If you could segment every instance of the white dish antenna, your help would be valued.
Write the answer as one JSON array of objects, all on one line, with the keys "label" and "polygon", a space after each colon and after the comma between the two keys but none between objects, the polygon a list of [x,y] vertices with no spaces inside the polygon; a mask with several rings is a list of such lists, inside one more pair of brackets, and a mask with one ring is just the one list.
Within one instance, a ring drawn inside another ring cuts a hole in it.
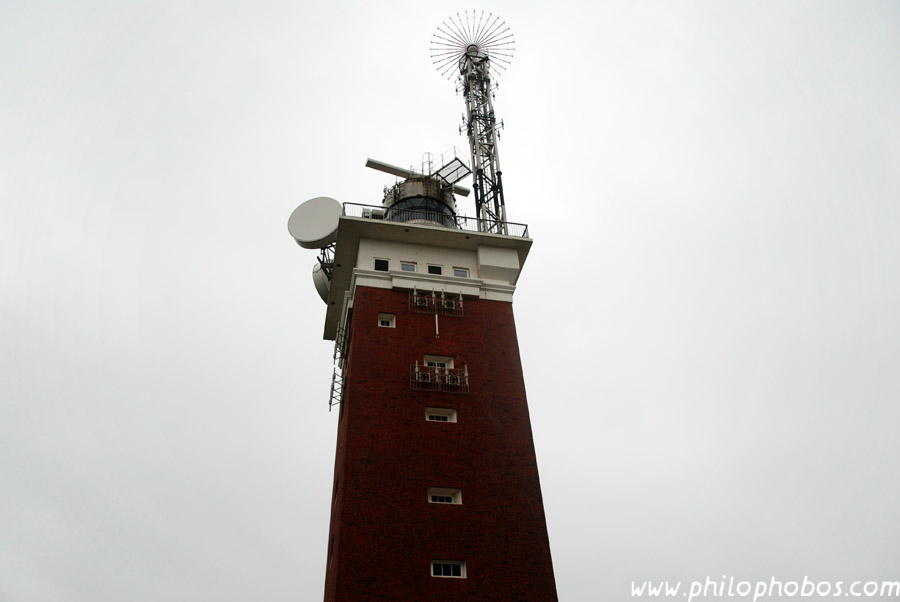
[{"label": "white dish antenna", "polygon": [[312,275],[315,288],[322,299],[327,305],[331,282],[322,265],[320,262],[316,262],[312,270]]},{"label": "white dish antenna", "polygon": [[288,221],[288,229],[291,235],[301,247],[308,249],[320,249],[336,242],[339,219],[342,214],[342,205],[334,199],[329,197],[315,197],[301,204],[291,214]]}]

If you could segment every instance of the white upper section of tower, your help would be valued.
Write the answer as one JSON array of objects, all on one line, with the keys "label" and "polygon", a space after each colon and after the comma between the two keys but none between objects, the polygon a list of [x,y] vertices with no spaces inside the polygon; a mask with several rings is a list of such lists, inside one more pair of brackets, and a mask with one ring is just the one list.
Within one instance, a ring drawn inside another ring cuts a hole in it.
[{"label": "white upper section of tower", "polygon": [[437,292],[511,302],[517,280],[533,241],[525,236],[509,236],[430,225],[345,216],[340,218],[335,251],[331,283],[327,304],[324,339],[334,340],[345,305],[350,302],[355,286],[367,286]]}]

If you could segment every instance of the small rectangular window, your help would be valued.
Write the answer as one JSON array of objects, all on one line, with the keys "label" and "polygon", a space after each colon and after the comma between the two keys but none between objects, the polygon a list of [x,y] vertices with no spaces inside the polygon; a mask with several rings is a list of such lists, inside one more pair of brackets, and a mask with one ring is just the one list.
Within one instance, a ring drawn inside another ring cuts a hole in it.
[{"label": "small rectangular window", "polygon": [[456,409],[427,407],[426,410],[426,420],[434,422],[438,422],[457,423],[457,413]]},{"label": "small rectangular window", "polygon": [[395,328],[396,322],[396,318],[394,314],[378,313],[378,323],[379,327],[390,328]]},{"label": "small rectangular window", "polygon": [[442,274],[442,266],[438,265],[428,265],[428,272],[429,274],[440,275]]},{"label": "small rectangular window", "polygon": [[377,271],[389,271],[389,260],[385,259],[377,259],[377,257],[374,261],[374,269]]},{"label": "small rectangular window", "polygon": [[428,355],[424,356],[424,366],[443,369],[454,369],[454,363],[453,358],[445,356],[437,356]]},{"label": "small rectangular window", "polygon": [[437,577],[462,578],[466,578],[466,569],[465,562],[459,561],[448,561],[443,560],[439,561],[432,561],[432,576]]},{"label": "small rectangular window", "polygon": [[402,271],[411,272],[416,272],[416,263],[410,262],[401,262],[400,266]]},{"label": "small rectangular window", "polygon": [[428,499],[429,503],[446,504],[462,504],[461,493],[461,489],[444,488],[432,487],[428,489]]},{"label": "small rectangular window", "polygon": [[461,278],[469,278],[469,272],[468,268],[463,268],[453,267],[453,276]]}]

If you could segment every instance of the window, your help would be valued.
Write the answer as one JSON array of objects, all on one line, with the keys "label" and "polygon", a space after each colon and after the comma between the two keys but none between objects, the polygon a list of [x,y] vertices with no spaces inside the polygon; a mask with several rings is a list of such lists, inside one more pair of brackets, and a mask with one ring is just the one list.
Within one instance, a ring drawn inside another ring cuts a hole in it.
[{"label": "window", "polygon": [[426,367],[438,368],[442,370],[454,368],[453,358],[444,356],[438,356],[426,355],[424,358],[424,363]]},{"label": "window", "polygon": [[446,504],[462,504],[461,495],[461,489],[456,489],[432,487],[428,489],[428,499],[429,503]]},{"label": "window", "polygon": [[402,271],[411,272],[416,272],[416,263],[412,262],[401,262],[400,266]]},{"label": "window", "polygon": [[438,422],[457,423],[457,410],[446,408],[438,408],[428,407],[426,410],[426,421]]},{"label": "window", "polygon": [[466,578],[466,567],[465,562],[459,561],[445,561],[432,561],[432,577]]},{"label": "window", "polygon": [[428,272],[429,274],[440,275],[442,274],[442,266],[438,265],[428,265]]},{"label": "window", "polygon": [[453,276],[461,278],[469,278],[469,272],[468,268],[463,268],[453,267]]},{"label": "window", "polygon": [[377,259],[377,257],[374,261],[374,269],[377,271],[389,271],[389,260],[385,259]]},{"label": "window", "polygon": [[378,323],[379,327],[390,328],[395,328],[396,322],[395,314],[378,313]]}]

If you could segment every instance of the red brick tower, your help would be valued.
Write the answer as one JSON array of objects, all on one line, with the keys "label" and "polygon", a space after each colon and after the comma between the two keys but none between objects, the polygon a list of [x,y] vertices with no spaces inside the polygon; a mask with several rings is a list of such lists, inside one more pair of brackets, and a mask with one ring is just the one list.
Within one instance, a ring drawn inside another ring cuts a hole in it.
[{"label": "red brick tower", "polygon": [[[491,164],[482,164],[473,150],[477,219],[457,216],[454,194],[469,193],[456,183],[471,172],[455,155],[433,172],[427,163],[420,173],[370,161],[370,166],[405,178],[386,190],[382,206],[365,206],[319,198],[298,207],[288,225],[301,247],[323,248],[315,275],[318,290],[327,304],[324,338],[335,341],[336,368],[331,401],[340,407],[324,602],[465,600],[554,602],[557,596],[512,307],[515,286],[532,242],[525,225],[506,222],[496,155],[491,151]],[[469,44],[459,65],[462,74],[480,60],[487,64],[485,53]],[[492,108],[484,137],[495,146]],[[485,107],[472,106],[470,123]]]},{"label": "red brick tower", "polygon": [[346,204],[338,233],[330,299],[346,298],[345,306],[329,305],[325,338],[346,337],[340,344],[343,374],[325,594],[325,602],[378,599],[405,600],[467,599],[555,601],[556,591],[511,302],[517,276],[531,243],[522,227],[518,236],[488,234],[421,223],[383,221],[347,215],[366,208]]}]

